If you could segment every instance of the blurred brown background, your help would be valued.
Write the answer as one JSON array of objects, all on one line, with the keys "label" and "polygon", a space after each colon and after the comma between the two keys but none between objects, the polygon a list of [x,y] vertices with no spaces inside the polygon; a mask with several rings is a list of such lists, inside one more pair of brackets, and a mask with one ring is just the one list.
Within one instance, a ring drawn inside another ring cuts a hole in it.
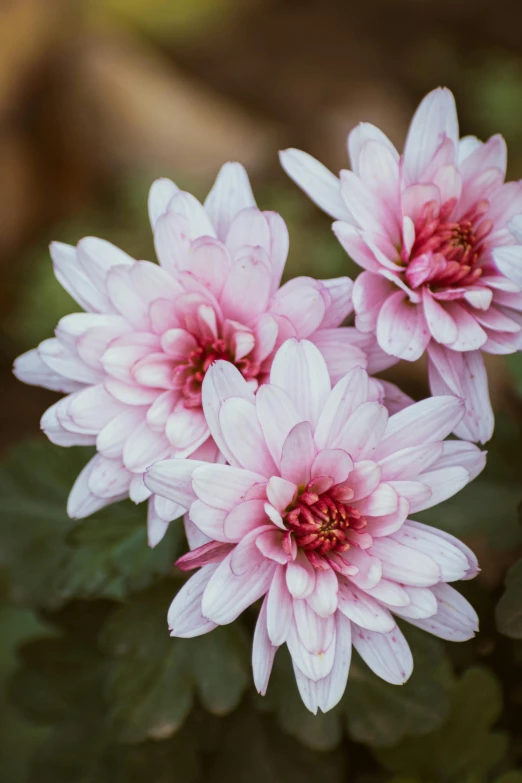
[{"label": "blurred brown background", "polygon": [[[139,257],[153,257],[145,201],[149,184],[157,175],[168,176],[203,197],[223,161],[236,158],[249,168],[261,206],[278,209],[290,225],[292,245],[288,274],[306,273],[327,277],[352,271],[323,217],[285,177],[278,165],[277,150],[292,144],[314,153],[335,170],[346,164],[345,140],[348,130],[361,119],[377,123],[401,146],[413,108],[425,92],[442,83],[456,92],[463,131],[485,137],[500,130],[509,141],[511,178],[522,177],[522,3],[518,0],[369,0],[358,2],[342,0],[0,0],[0,379],[3,399],[1,448],[38,428],[38,419],[53,395],[15,382],[10,372],[13,357],[50,335],[57,319],[71,308],[71,302],[54,281],[46,245],[51,238],[75,242],[85,234],[103,235]],[[419,397],[424,393],[422,368],[400,366],[399,380]],[[494,362],[493,391],[497,404],[510,397],[503,365]]]}]

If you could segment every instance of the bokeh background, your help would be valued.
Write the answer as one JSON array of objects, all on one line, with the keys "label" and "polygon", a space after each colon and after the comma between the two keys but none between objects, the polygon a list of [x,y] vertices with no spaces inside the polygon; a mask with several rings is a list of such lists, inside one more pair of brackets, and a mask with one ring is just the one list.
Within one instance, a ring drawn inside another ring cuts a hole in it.
[{"label": "bokeh background", "polygon": [[[72,537],[62,509],[67,490],[87,453],[73,450],[60,455],[39,437],[39,417],[56,396],[18,383],[10,373],[14,357],[51,335],[58,318],[76,308],[54,279],[47,247],[51,239],[74,242],[88,234],[110,239],[136,258],[154,258],[145,202],[152,179],[165,175],[203,198],[223,161],[238,160],[248,167],[260,207],[278,210],[290,226],[291,252],[286,274],[332,277],[354,271],[331,233],[328,221],[285,176],[277,163],[277,149],[295,145],[314,154],[336,171],[346,165],[346,132],[361,119],[377,124],[401,147],[412,112],[423,94],[443,83],[455,92],[463,131],[484,138],[501,131],[509,146],[509,178],[522,178],[522,5],[519,0],[125,0],[0,0],[0,455],[6,459],[0,480],[0,777],[7,783],[60,783],[238,781],[394,783],[520,783],[522,759],[522,601],[522,534],[517,507],[522,499],[522,361],[493,357],[489,369],[497,426],[486,474],[462,494],[425,518],[465,538],[481,556],[482,576],[465,591],[480,611],[482,632],[477,640],[455,649],[416,637],[420,672],[410,690],[381,688],[356,664],[345,707],[325,718],[312,719],[300,710],[283,660],[261,711],[245,693],[249,674],[243,640],[225,638],[201,656],[198,673],[166,660],[174,648],[162,623],[169,590],[155,578],[169,573],[169,558],[179,541],[144,565],[141,539],[133,543],[86,532],[103,528],[103,518]],[[427,395],[424,366],[402,364],[389,375],[416,399]],[[121,529],[140,530],[144,520],[125,508],[114,517]],[[170,679],[158,680],[158,669],[172,666],[184,682],[182,695]],[[230,661],[221,692],[207,671]],[[133,688],[126,685],[153,659],[149,675]],[[162,621],[156,629],[146,623],[151,604]],[[185,693],[188,682],[196,683],[196,696]],[[506,594],[503,582],[512,565]]]}]

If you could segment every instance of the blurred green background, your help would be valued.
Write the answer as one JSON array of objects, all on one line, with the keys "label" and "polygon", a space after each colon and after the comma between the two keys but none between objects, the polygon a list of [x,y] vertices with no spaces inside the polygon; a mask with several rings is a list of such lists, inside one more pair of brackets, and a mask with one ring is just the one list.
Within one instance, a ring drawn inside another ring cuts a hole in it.
[{"label": "blurred green background", "polygon": [[[330,277],[355,271],[329,230],[329,221],[286,179],[277,162],[277,149],[295,145],[313,153],[335,170],[346,165],[346,134],[361,119],[376,123],[401,147],[411,114],[423,94],[443,83],[457,96],[462,131],[483,137],[501,131],[509,145],[509,178],[522,178],[522,5],[520,0],[259,0],[0,0],[0,452],[5,461],[0,474],[0,775],[4,783],[194,783],[201,781],[405,783],[522,783],[522,617],[522,534],[518,508],[522,498],[522,360],[492,357],[489,372],[497,425],[485,475],[454,499],[423,518],[464,538],[479,554],[482,576],[462,589],[479,610],[482,632],[472,643],[450,646],[418,633],[409,636],[417,658],[414,676],[402,689],[380,683],[356,660],[342,705],[327,716],[313,718],[300,705],[287,659],[280,653],[266,700],[254,698],[249,673],[249,641],[254,615],[195,644],[168,638],[164,612],[179,583],[170,566],[184,543],[178,526],[153,554],[145,547],[144,511],[123,503],[75,526],[65,517],[65,497],[88,452],[50,447],[39,434],[39,417],[56,395],[18,383],[11,375],[12,358],[50,335],[59,317],[76,308],[54,280],[47,245],[51,239],[74,242],[86,234],[106,237],[137,258],[153,258],[146,208],[147,188],[156,176],[167,176],[203,198],[225,160],[239,160],[248,168],[260,206],[279,211],[290,226],[291,252],[286,274]],[[402,364],[388,375],[417,399],[426,395],[425,366]]]}]

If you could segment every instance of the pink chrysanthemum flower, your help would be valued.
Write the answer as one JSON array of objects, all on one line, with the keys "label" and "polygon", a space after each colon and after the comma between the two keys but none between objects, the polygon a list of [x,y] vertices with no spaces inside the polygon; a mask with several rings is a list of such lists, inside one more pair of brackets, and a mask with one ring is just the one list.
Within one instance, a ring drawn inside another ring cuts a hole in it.
[{"label": "pink chrysanthemum flower", "polygon": [[211,367],[203,383],[203,406],[213,437],[230,465],[212,465],[193,460],[167,460],[150,467],[144,481],[151,490],[188,509],[188,533],[193,549],[177,562],[181,569],[201,568],[177,594],[167,616],[172,635],[191,638],[231,622],[258,598],[264,598],[256,628],[253,647],[254,682],[261,693],[266,691],[275,652],[285,642],[289,648],[303,702],[312,711],[331,709],[343,695],[349,670],[352,644],[375,673],[390,683],[403,683],[411,674],[413,663],[408,644],[396,624],[394,614],[444,639],[463,641],[475,635],[478,618],[469,603],[447,583],[474,577],[478,569],[475,555],[453,536],[408,519],[409,513],[433,506],[459,491],[483,468],[486,456],[471,443],[443,440],[463,417],[463,402],[454,396],[439,396],[416,403],[389,417],[386,407],[370,398],[369,378],[363,368],[352,369],[332,388],[325,361],[313,343],[291,339],[280,348],[272,364],[270,380],[255,396],[234,365],[218,362]]},{"label": "pink chrysanthemum flower", "polygon": [[513,218],[522,211],[522,183],[504,183],[507,156],[506,145],[501,136],[494,136],[484,143],[473,137],[459,139],[457,114],[453,96],[448,89],[436,89],[422,101],[412,121],[402,156],[378,128],[363,122],[349,134],[348,145],[352,171],[342,171],[339,180],[312,157],[295,149],[281,153],[282,166],[316,203],[337,220],[332,227],[342,245],[364,271],[356,280],[353,294],[357,328],[363,332],[375,332],[381,349],[396,357],[413,361],[428,350],[430,383],[433,394],[456,394],[466,401],[467,411],[456,433],[466,439],[486,442],[492,435],[494,423],[481,351],[497,354],[510,353],[522,348],[522,223]]},{"label": "pink chrysanthemum flower", "polygon": [[[135,260],[106,241],[94,238],[81,239],[76,248],[53,242],[51,252],[57,279],[87,312],[65,316],[58,324],[55,337],[17,359],[14,373],[23,381],[69,394],[44,413],[41,426],[52,442],[65,446],[88,444],[97,446],[97,453],[77,479],[69,497],[68,510],[71,517],[85,517],[106,505],[129,496],[138,503],[151,497],[142,480],[142,472],[157,459],[194,455],[210,462],[219,458],[201,407],[201,385],[209,365],[216,360],[228,360],[242,375],[252,392],[266,380],[276,348],[290,336],[306,337],[320,345],[334,378],[356,365],[367,366],[366,354],[356,345],[372,346],[352,329],[336,329],[351,310],[352,283],[348,278],[320,281],[302,276],[279,287],[288,251],[288,231],[281,216],[257,209],[246,172],[239,163],[228,163],[221,170],[204,206],[169,180],[159,180],[150,188],[149,209],[159,264]],[[149,541],[153,546],[163,537],[169,522],[181,514],[178,504],[154,497],[149,504]],[[371,356],[372,372],[384,367],[388,358],[374,346]],[[404,404],[392,388],[395,404]]]}]

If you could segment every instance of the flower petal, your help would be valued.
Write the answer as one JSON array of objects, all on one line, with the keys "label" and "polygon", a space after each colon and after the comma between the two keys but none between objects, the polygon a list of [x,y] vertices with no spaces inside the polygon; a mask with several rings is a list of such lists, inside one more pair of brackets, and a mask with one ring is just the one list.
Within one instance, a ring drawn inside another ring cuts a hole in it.
[{"label": "flower petal", "polygon": [[374,459],[381,460],[401,450],[423,443],[429,443],[442,440],[451,432],[461,419],[463,414],[464,403],[455,397],[447,396],[441,396],[426,399],[414,404],[395,414],[388,419],[385,434],[374,455]]},{"label": "flower petal", "polygon": [[192,476],[195,469],[205,463],[197,460],[175,459],[169,459],[157,462],[148,469],[144,477],[144,483],[150,490],[177,503],[187,510],[196,498],[196,495],[192,488]]},{"label": "flower petal", "polygon": [[411,122],[403,154],[405,176],[409,182],[416,182],[420,180],[442,141],[447,137],[455,146],[455,153],[458,140],[458,121],[454,97],[447,88],[438,88],[427,95],[420,104]]},{"label": "flower petal", "polygon": [[351,415],[357,408],[368,400],[368,375],[364,369],[357,367],[346,374],[334,387],[329,394],[319,417],[316,428],[314,438],[319,449],[331,448],[337,437]]},{"label": "flower petal", "polygon": [[283,445],[281,460],[281,477],[299,486],[306,486],[311,477],[311,469],[316,453],[310,422],[305,421],[296,425],[291,430]]},{"label": "flower petal", "polygon": [[340,580],[338,597],[339,605],[339,609],[347,618],[363,628],[381,633],[386,633],[394,629],[396,624],[390,612],[382,606],[378,601],[371,597],[365,592],[350,584],[345,580]]},{"label": "flower petal", "polygon": [[241,210],[256,206],[256,204],[247,173],[242,165],[236,162],[228,162],[221,167],[215,182],[204,203],[205,210],[209,216],[220,240],[224,241],[228,233],[231,222]]},{"label": "flower petal", "polygon": [[392,684],[400,685],[407,681],[413,671],[413,658],[408,644],[401,631],[397,627],[387,633],[380,633],[364,629],[352,624],[352,642],[354,647],[372,671],[383,680]]},{"label": "flower petal", "polygon": [[267,605],[268,597],[266,597],[263,603],[259,614],[254,633],[252,652],[252,664],[254,684],[259,694],[265,695],[267,688],[277,647],[272,644],[267,629]]},{"label": "flower petal", "polygon": [[441,578],[440,570],[436,562],[429,556],[422,551],[415,550],[409,546],[405,546],[392,538],[376,538],[369,552],[381,560],[383,569],[382,573],[385,578],[396,581],[401,584],[417,586],[430,586],[436,584]]},{"label": "flower petal", "polygon": [[244,610],[267,592],[270,586],[277,565],[273,561],[262,559],[256,568],[248,570],[238,576],[233,573],[230,566],[230,562],[234,553],[233,552],[222,561],[212,576],[203,594],[202,605],[202,614],[210,620],[220,625],[228,624],[237,618]]},{"label": "flower petal", "polygon": [[229,462],[233,465],[238,464],[224,439],[219,418],[221,407],[224,401],[230,397],[240,397],[250,402],[255,400],[253,392],[239,371],[232,363],[224,361],[216,361],[209,369],[205,375],[202,386],[202,406],[211,434],[220,450]]},{"label": "flower petal", "polygon": [[223,436],[229,451],[233,454],[235,463],[246,469],[253,471],[268,478],[278,472],[267,447],[263,433],[256,412],[256,405],[242,398],[228,398],[222,404],[219,415],[219,422]]},{"label": "flower petal", "polygon": [[293,611],[293,603],[291,595],[288,590],[286,582],[286,568],[280,565],[276,570],[268,593],[267,606],[267,627],[269,636],[273,645],[277,646],[282,644],[286,641],[292,621]]},{"label": "flower petal", "polygon": [[168,613],[168,625],[172,636],[184,638],[190,638],[204,634],[214,629],[217,625],[203,616],[201,610],[201,603],[204,592],[210,580],[218,568],[216,563],[202,568],[197,572],[182,586],[170,606]]},{"label": "flower petal", "polygon": [[339,179],[332,174],[329,170],[310,155],[297,149],[290,148],[279,153],[281,165],[290,178],[322,209],[334,218],[351,221],[350,215],[341,196]]},{"label": "flower petal", "polygon": [[192,476],[192,484],[193,490],[198,498],[216,508],[229,511],[245,499],[247,492],[258,484],[266,484],[266,479],[262,476],[247,470],[226,465],[203,463],[198,465]]},{"label": "flower petal", "polygon": [[380,347],[385,351],[399,358],[414,361],[420,358],[429,343],[431,336],[423,309],[420,305],[411,302],[403,291],[397,291],[388,298],[380,310],[377,322],[377,337]]},{"label": "flower petal", "polygon": [[315,587],[316,581],[316,572],[305,554],[299,549],[295,560],[289,562],[286,568],[286,582],[289,591],[294,598],[306,598],[311,595]]},{"label": "flower petal", "polygon": [[477,614],[467,600],[449,585],[441,583],[431,588],[438,602],[438,610],[436,614],[427,619],[408,619],[409,622],[426,631],[440,638],[452,641],[466,641],[472,638],[478,630],[479,623]]}]

